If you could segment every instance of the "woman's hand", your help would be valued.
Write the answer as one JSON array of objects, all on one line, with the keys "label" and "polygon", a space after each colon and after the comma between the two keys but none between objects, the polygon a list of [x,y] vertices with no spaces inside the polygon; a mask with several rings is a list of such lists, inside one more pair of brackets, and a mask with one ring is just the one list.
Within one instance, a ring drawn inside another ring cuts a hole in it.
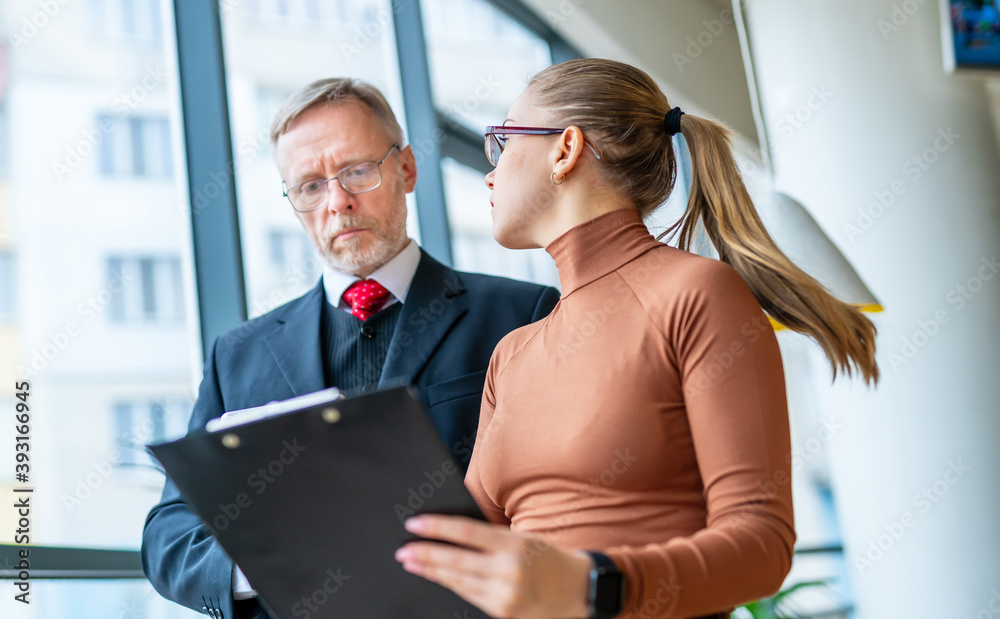
[{"label": "woman's hand", "polygon": [[396,551],[396,558],[406,570],[446,587],[490,615],[497,618],[540,619],[587,617],[587,593],[589,572],[592,566],[591,558],[584,551],[571,551],[552,546],[539,537],[511,532],[508,527],[456,516],[422,515],[406,520],[405,527],[411,532],[426,538],[452,542],[465,548],[427,541],[410,542]]}]

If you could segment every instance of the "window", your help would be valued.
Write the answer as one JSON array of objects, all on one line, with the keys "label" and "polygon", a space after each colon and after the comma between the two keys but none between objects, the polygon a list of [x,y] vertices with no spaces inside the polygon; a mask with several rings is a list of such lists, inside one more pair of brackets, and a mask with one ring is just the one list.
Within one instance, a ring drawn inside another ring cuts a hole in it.
[{"label": "window", "polygon": [[[39,545],[138,550],[144,517],[159,497],[165,481],[141,446],[183,435],[190,414],[192,390],[200,373],[192,348],[198,340],[197,316],[188,316],[190,231],[177,197],[190,189],[172,184],[186,175],[174,173],[174,143],[181,144],[177,90],[172,89],[176,32],[161,32],[173,7],[197,4],[164,0],[85,0],[3,3],[0,29],[17,36],[24,20],[32,19],[39,31],[0,59],[0,242],[17,240],[11,250],[0,252],[0,350],[12,352],[0,365],[0,403],[11,403],[13,378],[31,380],[32,408],[45,413],[43,430],[32,437],[39,465],[30,481],[46,492],[34,495],[34,513],[46,515],[30,541]],[[405,125],[393,21],[399,7],[388,0],[218,0],[223,23],[234,167],[248,305],[258,314],[315,284],[322,266],[280,190],[281,180],[270,156],[267,131],[273,111],[287,95],[316,78],[338,75],[358,76],[380,87]],[[477,131],[509,105],[529,69],[549,63],[545,43],[482,1],[442,3],[441,17],[451,45],[434,63],[462,60],[461,86],[449,95],[440,83],[435,107]],[[161,598],[144,582],[42,580],[30,617],[115,615],[172,619],[196,614]],[[447,164],[457,204],[463,191],[481,191],[481,180],[464,159]],[[479,75],[465,56],[480,38],[475,29],[461,31],[472,19],[491,49],[478,49],[477,57],[491,59],[491,73]],[[480,222],[457,232],[456,244],[472,261],[484,228]],[[504,270],[532,278],[543,277],[523,254],[510,252]],[[495,53],[504,42],[529,61],[508,70]],[[23,612],[7,595],[0,602],[0,617]],[[208,32],[192,28],[184,47]],[[218,280],[238,273],[206,273],[198,276]],[[411,201],[410,235],[416,237],[415,208]],[[10,439],[10,426],[0,430],[0,442]],[[59,11],[44,18],[49,4]],[[12,485],[9,469],[2,483]]]},{"label": "window", "polygon": [[206,619],[206,615],[176,604],[161,597],[146,580],[138,579],[125,580],[119,579],[96,580],[86,579],[39,579],[32,581],[30,606],[14,600],[12,595],[0,597],[0,613],[5,617],[20,619],[46,619],[72,617],[130,619]]},{"label": "window", "polygon": [[[12,153],[0,190],[0,249],[0,293],[0,310],[9,320],[0,331],[0,402],[10,402],[15,381],[29,380],[33,421],[31,451],[37,459],[29,482],[47,491],[33,495],[33,513],[45,521],[32,532],[32,545],[138,549],[145,516],[161,495],[164,477],[146,466],[126,471],[113,465],[121,447],[118,436],[124,414],[117,404],[133,403],[132,424],[156,417],[150,402],[164,402],[166,437],[176,431],[171,414],[186,421],[191,407],[178,408],[193,392],[196,328],[186,311],[191,277],[182,277],[191,232],[177,204],[187,187],[174,185],[172,143],[180,143],[179,98],[169,84],[177,79],[175,64],[163,47],[161,10],[173,9],[168,0],[96,0],[3,3],[0,13],[10,35],[21,33],[22,21],[36,19],[37,33],[8,54],[9,71],[1,74],[0,152]],[[116,616],[99,594],[125,602],[146,593],[130,587],[127,599],[110,592],[115,587],[74,588],[77,599],[59,600],[59,582],[49,589],[55,599],[34,598],[31,608],[22,610],[0,601],[0,617]],[[13,445],[13,426],[0,428],[0,444]],[[155,615],[165,619],[181,616],[173,609]],[[63,174],[54,171],[53,162],[65,163]],[[3,482],[10,489],[12,468]],[[46,6],[59,13],[46,16]]]},{"label": "window", "polygon": [[101,115],[98,119],[97,125],[104,134],[100,142],[100,171],[103,176],[131,176],[157,178],[169,178],[173,175],[172,166],[169,122],[166,118],[142,117],[113,117],[109,115]]},{"label": "window", "polygon": [[6,251],[0,251],[0,323],[13,321],[16,309],[16,302],[15,291],[16,289],[14,260],[12,254]]},{"label": "window", "polygon": [[[10,159],[10,139],[8,90],[11,65],[10,58],[12,54],[10,46],[1,46],[0,51],[0,177],[4,177],[9,173]],[[19,45],[12,40],[13,52],[17,52]],[[2,15],[0,17],[0,31],[4,28]]]},{"label": "window", "polygon": [[[281,178],[271,155],[268,130],[274,112],[289,95],[313,81],[332,76],[351,76],[370,82],[384,93],[401,123],[405,125],[397,67],[390,0],[333,0],[313,3],[302,0],[260,0],[239,2],[222,0],[222,21],[235,174],[248,313],[254,317],[296,297],[315,285],[322,267],[294,211],[282,195]],[[410,204],[410,235],[415,237],[415,210]],[[323,28],[316,28],[314,17],[323,20]]]},{"label": "window", "polygon": [[0,101],[0,177],[7,177],[10,166],[10,154],[9,145],[10,141],[9,137],[10,129],[8,125],[8,113],[7,106],[5,102]]},{"label": "window", "polygon": [[285,21],[298,20],[304,22],[315,22],[320,19],[319,0],[252,0],[247,3],[247,12],[262,20]]},{"label": "window", "polygon": [[492,235],[492,220],[489,213],[489,191],[485,184],[482,172],[464,165],[451,158],[445,158],[442,163],[447,203],[458,207],[449,210],[449,222],[451,229],[454,262],[460,269],[526,280],[558,287],[559,283],[558,275],[551,257],[542,249],[520,250],[508,250],[497,243]]},{"label": "window", "polygon": [[158,468],[158,463],[146,452],[145,445],[175,439],[185,434],[187,421],[191,408],[191,402],[165,399],[159,400],[148,400],[121,401],[114,404],[114,441],[118,446],[118,454],[116,465],[121,466],[146,466]]},{"label": "window", "polygon": [[517,251],[505,249],[493,239],[488,190],[483,181],[488,164],[482,148],[482,136],[486,125],[501,124],[510,106],[523,89],[531,75],[551,64],[552,56],[548,42],[485,0],[424,0],[422,4],[434,103],[452,142],[464,142],[463,155],[443,158],[442,170],[454,265],[458,269],[483,272],[558,286],[558,276],[551,258],[542,250]]},{"label": "window", "polygon": [[183,315],[183,302],[181,292],[180,264],[177,258],[127,258],[113,257],[108,259],[109,289],[112,293],[110,305],[110,319],[114,322],[172,322],[180,320]]},{"label": "window", "polygon": [[311,242],[302,229],[290,231],[286,230],[272,230],[269,235],[270,253],[271,263],[276,277],[290,285],[300,287],[301,292],[315,284],[322,270],[322,264]]},{"label": "window", "polygon": [[250,149],[245,152],[255,152],[262,149],[269,152],[271,147],[270,140],[270,125],[275,114],[289,94],[287,88],[276,88],[260,84],[256,87],[256,99],[255,103],[258,131],[250,140],[245,140],[240,143],[240,149]]},{"label": "window", "polygon": [[158,44],[162,42],[161,0],[89,0],[90,26],[92,32],[101,39],[121,39]]},{"label": "window", "polygon": [[222,0],[221,6],[226,10],[238,9],[247,16],[258,20],[258,26],[265,24],[272,26],[277,25],[302,28],[316,29],[322,24],[338,23],[359,26],[378,19],[379,10],[384,4],[379,0],[361,0],[328,2],[320,0],[248,0],[243,8],[238,0]]},{"label": "window", "polygon": [[329,9],[332,10],[332,18],[342,23],[358,25],[365,24],[378,20],[382,3],[378,1],[366,0],[368,1],[344,2],[329,3]]},{"label": "window", "polygon": [[267,263],[259,262],[258,271],[253,274],[253,280],[259,283],[261,289],[271,291],[265,296],[260,296],[251,303],[248,309],[248,315],[252,318],[263,314],[288,301],[309,291],[319,280],[323,266],[320,258],[304,231],[300,229],[273,229],[267,233]]},{"label": "window", "polygon": [[422,7],[435,106],[442,114],[480,135],[486,125],[501,124],[509,107],[520,93],[531,75],[551,64],[552,56],[547,42],[485,0],[423,0]]}]

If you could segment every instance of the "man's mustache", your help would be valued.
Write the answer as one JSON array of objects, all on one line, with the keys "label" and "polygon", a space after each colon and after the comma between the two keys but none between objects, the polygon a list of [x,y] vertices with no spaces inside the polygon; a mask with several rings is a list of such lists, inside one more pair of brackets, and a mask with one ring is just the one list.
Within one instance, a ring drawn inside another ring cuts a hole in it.
[{"label": "man's mustache", "polygon": [[359,228],[378,229],[377,221],[359,217],[351,217],[353,218],[340,219],[330,224],[323,234],[326,240],[332,239],[345,230],[353,228]]}]

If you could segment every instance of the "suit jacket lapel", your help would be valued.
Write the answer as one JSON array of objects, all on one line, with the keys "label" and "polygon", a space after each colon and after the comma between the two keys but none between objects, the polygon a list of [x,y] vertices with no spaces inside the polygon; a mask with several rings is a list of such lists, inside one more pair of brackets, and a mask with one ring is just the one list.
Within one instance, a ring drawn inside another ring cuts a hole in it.
[{"label": "suit jacket lapel", "polygon": [[290,304],[282,315],[276,317],[277,325],[273,331],[265,335],[264,339],[278,368],[290,387],[295,396],[313,392],[324,388],[321,331],[320,327],[322,304],[326,302],[322,278],[317,286],[297,301]]},{"label": "suit jacket lapel", "polygon": [[468,311],[465,286],[457,272],[439,263],[421,249],[421,258],[392,338],[379,384],[381,386],[403,382],[412,383],[423,368],[455,321]]}]

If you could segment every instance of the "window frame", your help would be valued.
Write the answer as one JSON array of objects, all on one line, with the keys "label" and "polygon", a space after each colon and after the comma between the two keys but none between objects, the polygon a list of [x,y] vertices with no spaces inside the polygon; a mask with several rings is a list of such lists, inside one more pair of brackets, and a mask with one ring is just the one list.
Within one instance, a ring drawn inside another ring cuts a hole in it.
[{"label": "window frame", "polygon": [[[216,337],[247,319],[247,302],[234,170],[234,164],[219,3],[173,0],[172,22],[165,18],[163,39],[169,50],[171,34],[175,43],[182,123],[182,149],[186,168],[172,172],[185,175],[189,200],[198,327],[203,361]],[[448,224],[441,160],[445,157],[486,173],[492,169],[483,152],[483,136],[453,121],[435,108],[432,95],[425,37],[421,17],[420,0],[391,0],[394,8],[393,22],[410,143],[429,144],[427,159],[439,163],[422,171],[416,191],[423,248],[443,262],[452,264],[451,233]],[[82,578],[87,579],[144,578],[138,550],[31,546],[32,578]],[[520,0],[486,0],[549,44],[553,64],[583,56]],[[18,545],[0,544],[0,581],[17,579]],[[681,140],[681,168],[685,187],[690,185],[689,155]],[[813,549],[797,548],[796,553],[844,553],[841,545]],[[211,185],[219,189],[208,199],[202,189]],[[229,183],[217,183],[220,174],[228,174]]]},{"label": "window frame", "polygon": [[[482,136],[457,123],[439,111],[434,104],[425,34],[419,0],[396,0],[393,5],[398,9],[393,19],[396,37],[403,98],[406,103],[406,120],[411,143],[421,143],[428,160],[440,163],[421,171],[421,179],[416,188],[422,247],[433,256],[449,266],[453,264],[451,237],[443,179],[440,162],[445,157],[449,157],[462,164],[486,173],[492,168],[486,160],[482,148]],[[580,53],[519,0],[485,0],[548,44],[553,63],[580,57]]]},{"label": "window frame", "polygon": [[[189,201],[197,315],[195,325],[199,328],[202,360],[216,338],[247,318],[247,303],[234,171],[234,162],[219,3],[172,0],[173,10],[162,11],[162,40],[153,37],[152,43],[165,44],[168,54],[176,52],[181,118],[181,147],[185,163],[184,170],[169,169],[171,175],[183,174]],[[425,138],[435,145],[428,160],[439,162],[445,154],[480,168],[484,162],[481,137],[438,116],[433,106],[419,0],[392,0],[395,12],[393,21],[411,144]],[[31,546],[32,578],[144,578],[138,550]],[[417,187],[423,247],[445,263],[451,264],[450,233],[447,225],[441,165],[428,167]],[[518,0],[488,0],[549,41],[554,59],[579,55]],[[0,581],[17,579],[20,545],[0,544]],[[210,185],[217,188],[209,199],[203,190]],[[219,174],[228,176],[229,183],[218,183]],[[448,139],[434,139],[439,128]],[[111,30],[93,35],[116,36]],[[7,123],[5,106],[0,121]],[[129,136],[133,143],[146,137]],[[160,178],[144,174],[138,178]]]}]

